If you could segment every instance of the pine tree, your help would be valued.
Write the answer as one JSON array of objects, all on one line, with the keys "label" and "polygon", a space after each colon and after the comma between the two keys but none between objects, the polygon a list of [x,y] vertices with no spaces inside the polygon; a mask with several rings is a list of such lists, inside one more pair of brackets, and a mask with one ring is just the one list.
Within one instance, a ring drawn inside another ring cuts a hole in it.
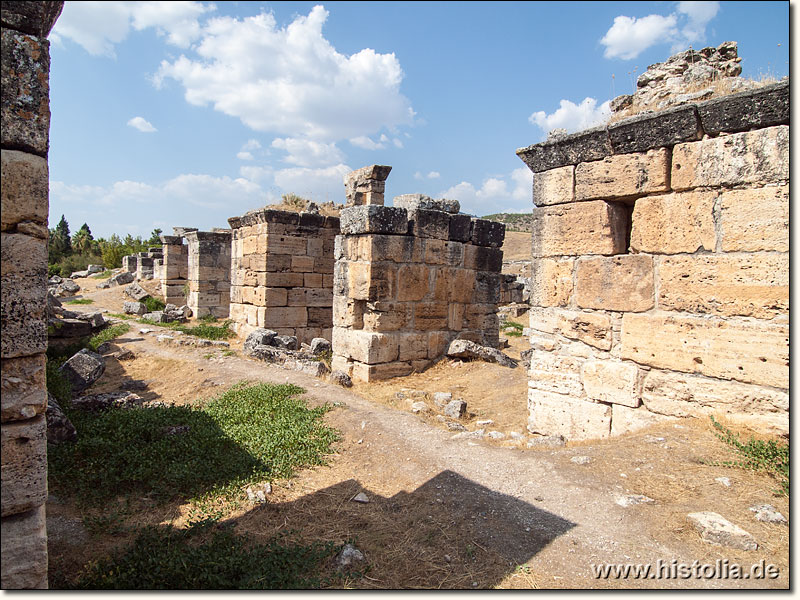
[{"label": "pine tree", "polygon": [[51,235],[49,241],[49,259],[51,263],[57,262],[62,258],[72,254],[72,247],[68,222],[66,220],[64,214],[54,230],[51,230]]}]

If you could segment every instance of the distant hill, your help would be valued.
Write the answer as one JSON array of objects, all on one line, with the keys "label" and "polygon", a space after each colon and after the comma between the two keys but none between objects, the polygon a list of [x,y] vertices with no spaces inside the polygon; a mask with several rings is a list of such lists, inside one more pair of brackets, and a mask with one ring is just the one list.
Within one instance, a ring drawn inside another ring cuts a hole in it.
[{"label": "distant hill", "polygon": [[480,217],[484,219],[498,222],[505,223],[507,231],[527,232],[531,232],[532,218],[532,213],[498,213]]}]

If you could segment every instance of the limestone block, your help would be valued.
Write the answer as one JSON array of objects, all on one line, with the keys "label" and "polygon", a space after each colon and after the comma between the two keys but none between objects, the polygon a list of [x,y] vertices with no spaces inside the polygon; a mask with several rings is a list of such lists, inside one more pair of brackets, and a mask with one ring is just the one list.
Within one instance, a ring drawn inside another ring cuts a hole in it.
[{"label": "limestone block", "polygon": [[449,311],[447,302],[421,302],[414,305],[413,309],[414,315],[414,330],[420,331],[443,330],[447,328]]},{"label": "limestone block", "polygon": [[408,231],[408,217],[405,209],[375,205],[365,205],[363,206],[355,206],[342,210],[340,215],[341,223],[341,233],[353,235],[370,233],[406,235]]},{"label": "limestone block", "polygon": [[29,153],[3,149],[0,153],[0,162],[2,174],[2,186],[0,190],[2,201],[2,209],[0,213],[0,230],[12,232],[19,223],[30,222],[40,225],[47,225],[49,184],[48,175],[48,164],[46,159]]},{"label": "limestone block", "polygon": [[446,254],[446,242],[440,239],[428,239],[424,240],[425,254],[424,262],[429,265],[442,265],[447,263],[448,258]]},{"label": "limestone block", "polygon": [[669,155],[667,149],[662,148],[644,153],[627,154],[611,156],[602,160],[578,165],[575,171],[575,201],[605,199],[627,199],[648,194],[669,191]]},{"label": "limestone block", "polygon": [[[264,274],[263,280],[263,284],[265,287],[276,288],[284,288],[301,287],[304,282],[304,273],[278,272],[268,272]],[[260,284],[263,278],[259,278],[259,282]]]},{"label": "limestone block", "polygon": [[3,358],[1,363],[0,376],[1,388],[0,401],[2,405],[2,422],[30,419],[46,411],[47,399],[45,372],[45,354],[38,355],[13,358]]},{"label": "limestone block", "polygon": [[715,251],[716,237],[713,212],[716,193],[699,191],[678,193],[648,197],[637,200],[633,208],[630,246],[632,251],[663,254],[692,253],[698,250]]},{"label": "limestone block", "polygon": [[399,344],[398,335],[346,329],[334,327],[332,341],[335,354],[347,357],[364,364],[374,365],[380,363],[389,363],[398,359]]},{"label": "limestone block", "polygon": [[633,408],[639,407],[640,401],[639,372],[638,366],[628,363],[603,360],[588,360],[583,365],[581,375],[584,388],[588,397],[592,400],[615,404],[621,404]]},{"label": "limestone block", "polygon": [[565,259],[533,258],[531,264],[530,305],[547,307],[552,306],[569,306],[573,292],[573,273],[574,259]]},{"label": "limestone block", "polygon": [[432,331],[428,333],[428,359],[435,359],[443,357],[452,339],[452,334],[448,334],[447,332],[440,332]]},{"label": "limestone block", "polygon": [[745,253],[741,254],[676,256],[662,258],[658,268],[660,281],[659,308],[681,312],[707,313],[725,316],[744,316],[768,319],[789,312],[789,254]]},{"label": "limestone block", "polygon": [[[326,329],[332,327],[332,309],[330,306],[324,307],[317,307],[311,306],[307,308],[308,318],[308,328],[321,328]],[[325,337],[320,334],[314,337]]]},{"label": "limestone block", "polygon": [[626,255],[622,256],[583,258],[576,261],[575,278],[575,292],[576,302],[579,307],[607,310],[638,312],[649,310],[654,307],[654,280],[653,257],[645,255]]},{"label": "limestone block", "polygon": [[789,370],[789,325],[785,324],[675,316],[667,314],[625,314],[622,321],[621,342],[621,357],[638,363],[666,369],[699,374],[788,390]]},{"label": "limestone block", "polygon": [[720,413],[729,417],[733,415],[748,415],[766,431],[779,434],[789,433],[789,396],[788,392],[730,381],[725,381],[694,375],[667,371],[651,370],[643,379],[642,402],[649,411],[669,416],[682,417]]},{"label": "limestone block", "polygon": [[614,404],[612,407],[611,436],[616,436],[636,432],[649,427],[662,424],[669,421],[674,420],[674,418],[650,412],[645,407],[633,408],[619,404]]},{"label": "limestone block", "polygon": [[430,238],[442,240],[448,240],[449,236],[450,222],[450,215],[446,212],[435,210],[412,209],[408,211],[407,215],[409,227],[409,234],[416,237],[425,238]]},{"label": "limestone block", "polygon": [[397,302],[375,301],[377,302],[367,302],[363,312],[363,328],[368,331],[383,332],[394,331],[405,328],[411,321],[412,313],[412,305],[408,303]]},{"label": "limestone block", "polygon": [[536,332],[551,334],[557,333],[559,329],[559,314],[557,310],[550,308],[541,308],[533,306],[529,310],[529,325],[530,329]]},{"label": "limestone block", "polygon": [[464,263],[465,245],[459,242],[450,241],[445,243],[444,251],[445,259],[445,264],[452,267],[463,267]]},{"label": "limestone block", "polygon": [[384,235],[367,235],[351,239],[353,243],[357,243],[357,253],[350,258],[370,262],[390,261],[398,263],[413,263],[422,262],[424,254],[424,243],[410,236]]},{"label": "limestone block", "polygon": [[475,272],[467,269],[453,268],[448,267],[435,270],[434,293],[434,299],[442,301],[460,303],[468,303],[472,301],[475,289],[476,281]]},{"label": "limestone block", "polygon": [[371,165],[351,172],[345,176],[344,183],[348,206],[371,205],[382,205],[384,200],[385,181],[391,170],[391,166],[379,165]]},{"label": "limestone block", "polygon": [[269,307],[266,312],[265,319],[265,326],[273,329],[282,327],[287,328],[302,327],[306,327],[308,323],[307,309],[304,307]]},{"label": "limestone block", "polygon": [[465,304],[452,302],[448,305],[448,315],[447,328],[452,331],[461,331],[463,328],[465,309]]},{"label": "limestone block", "polygon": [[785,81],[757,89],[731,95],[701,103],[697,108],[704,131],[710,135],[715,136],[721,132],[731,133],[789,123],[789,109],[790,105],[789,82]]},{"label": "limestone block", "polygon": [[622,154],[647,151],[653,149],[673,146],[678,143],[699,140],[702,136],[702,130],[695,105],[684,105],[678,107],[653,113],[640,114],[612,124],[608,128],[611,145],[616,154]]},{"label": "limestone block", "polygon": [[532,257],[578,256],[590,254],[610,255],[624,253],[627,247],[627,210],[623,205],[602,201],[591,201],[578,203],[552,206],[533,209],[532,236]]},{"label": "limestone block", "polygon": [[32,355],[44,352],[47,347],[47,336],[45,320],[46,295],[47,291],[47,242],[43,239],[15,233],[1,233],[0,241],[0,321],[3,334],[1,346],[3,358]]},{"label": "limestone block", "polygon": [[400,208],[404,208],[410,211],[418,209],[438,211],[454,214],[458,214],[460,210],[460,203],[456,200],[441,199],[435,200],[423,194],[404,194],[393,197],[393,206]]},{"label": "limestone block", "polygon": [[264,289],[264,296],[263,305],[269,307],[279,307],[288,305],[288,291],[286,288],[274,287]]},{"label": "limestone block", "polygon": [[36,508],[45,503],[47,497],[46,428],[46,420],[43,413],[33,419],[4,423],[0,427],[2,442],[2,518]]},{"label": "limestone block", "polygon": [[596,127],[573,134],[557,138],[517,150],[516,153],[534,173],[549,170],[567,165],[575,165],[583,162],[599,160],[611,154],[611,148],[606,127]]},{"label": "limestone block", "polygon": [[719,219],[721,243],[721,251],[726,252],[745,251],[749,252],[762,251],[772,251],[789,252],[789,185],[776,187],[768,187],[757,189],[725,190],[719,195]]},{"label": "limestone block", "polygon": [[505,236],[505,224],[493,221],[482,219],[473,219],[472,226],[471,241],[473,245],[486,247],[497,248],[502,247]]},{"label": "limestone block", "polygon": [[533,205],[537,207],[568,203],[574,202],[575,198],[574,193],[574,179],[575,167],[571,165],[533,174]]},{"label": "limestone block", "polygon": [[340,296],[334,296],[333,305],[333,325],[336,327],[349,327],[357,329],[361,329],[364,325],[363,318],[366,302],[359,300],[353,300]]},{"label": "limestone block", "polygon": [[313,272],[315,268],[315,262],[313,257],[305,256],[291,256],[291,270],[294,272],[300,272],[304,273]]},{"label": "limestone block", "polygon": [[552,311],[553,325],[549,333],[559,333],[567,338],[579,341],[602,350],[610,350],[612,345],[612,324],[610,316],[606,314],[566,310]]},{"label": "limestone block", "polygon": [[49,42],[42,37],[21,33],[2,27],[0,46],[1,62],[0,75],[2,83],[0,95],[2,99],[0,114],[3,126],[0,135],[3,147],[26,151],[46,158],[48,153],[50,115],[49,102],[49,73],[50,67]]},{"label": "limestone block", "polygon": [[580,397],[584,395],[581,374],[582,365],[584,361],[580,359],[537,350],[533,350],[530,357],[529,380],[529,388],[568,395],[574,397]]},{"label": "limestone block", "polygon": [[472,218],[468,215],[457,214],[450,216],[449,234],[448,239],[452,241],[467,242],[471,240],[472,226]]},{"label": "limestone block", "polygon": [[499,249],[478,246],[470,244],[463,245],[464,257],[464,267],[478,271],[490,271],[499,273],[502,269],[503,252]]},{"label": "limestone block", "polygon": [[350,263],[348,267],[347,292],[350,298],[364,300],[389,300],[394,299],[398,288],[398,276],[397,267],[388,263],[377,264],[361,263]]},{"label": "limestone block", "polygon": [[687,520],[697,531],[703,540],[713,545],[738,549],[746,551],[758,550],[758,545],[751,534],[714,512],[696,512],[687,515]]},{"label": "limestone block", "polygon": [[754,131],[739,133],[701,141],[677,145],[673,150],[672,165],[672,189],[679,190],[707,186],[712,187],[750,184],[783,183],[789,180],[789,127],[782,125]]},{"label": "limestone block", "polygon": [[407,264],[399,267],[397,271],[397,295],[396,297],[398,301],[417,301],[421,300],[427,296],[430,290],[431,284],[431,270],[427,265],[421,264]]},{"label": "limestone block", "polygon": [[[303,287],[312,288],[319,288],[326,287],[323,282],[324,282],[323,274],[319,273],[304,273]],[[333,286],[326,286],[330,288]]]},{"label": "limestone block", "polygon": [[499,303],[502,283],[501,273],[481,271],[477,271],[475,275],[473,302],[480,304],[495,304]]},{"label": "limestone block", "polygon": [[287,306],[326,307],[332,306],[333,294],[331,289],[315,288],[296,288],[288,290],[287,301]]},{"label": "limestone block", "polygon": [[296,255],[307,256],[307,238],[302,236],[280,235],[269,234],[267,237],[267,250],[268,254]]},{"label": "limestone block", "polygon": [[499,332],[499,320],[497,314],[497,304],[467,304],[464,310],[464,329],[482,332],[494,331]]},{"label": "limestone block", "polygon": [[[2,518],[0,541],[2,548],[3,565],[0,586],[5,590],[34,589],[48,589],[47,566],[48,562],[45,508],[43,504],[26,512]],[[27,2],[23,4],[50,4],[45,2]]]},{"label": "limestone block", "polygon": [[3,3],[0,11],[3,27],[8,27],[28,34],[46,37],[50,32],[63,8],[63,2],[59,1],[11,1]]},{"label": "limestone block", "polygon": [[528,430],[533,433],[539,433],[545,435],[560,435],[572,441],[609,438],[611,426],[611,407],[605,404],[597,403],[536,389],[529,389],[528,407],[529,411]]},{"label": "limestone block", "polygon": [[428,333],[396,333],[399,349],[398,358],[402,361],[410,361],[428,358]]},{"label": "limestone block", "polygon": [[371,365],[354,361],[352,364],[352,377],[354,380],[368,382],[383,380],[410,375],[414,370],[414,367],[411,362],[401,361]]}]

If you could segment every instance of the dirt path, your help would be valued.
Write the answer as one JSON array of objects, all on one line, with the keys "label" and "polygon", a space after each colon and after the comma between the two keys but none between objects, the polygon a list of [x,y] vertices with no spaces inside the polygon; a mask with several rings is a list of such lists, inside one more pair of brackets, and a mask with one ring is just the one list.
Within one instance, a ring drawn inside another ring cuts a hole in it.
[{"label": "dirt path", "polygon": [[[240,380],[292,383],[304,387],[309,404],[334,403],[325,420],[343,435],[329,466],[308,470],[291,480],[275,483],[267,505],[248,505],[228,517],[239,531],[267,537],[281,531],[296,530],[302,538],[341,541],[354,538],[371,566],[365,577],[347,582],[354,587],[381,588],[597,588],[717,588],[788,587],[788,526],[757,522],[748,507],[769,502],[789,518],[788,500],[771,495],[776,483],[764,475],[701,463],[731,457],[705,424],[687,420],[610,441],[548,449],[527,449],[481,439],[457,438],[434,418],[416,415],[393,402],[388,389],[375,388],[376,398],[371,400],[369,385],[347,390],[321,380],[245,358],[203,348],[176,347],[155,341],[159,327],[134,324],[130,332],[115,341],[118,348],[130,348],[137,358],[121,362],[111,359],[96,391],[122,389],[133,380],[146,382],[144,397],[183,403],[210,396]],[[597,579],[590,565],[602,563],[660,563],[666,575],[672,562],[712,564],[723,559],[748,569],[762,560],[781,569],[778,579]],[[760,544],[758,550],[748,552],[713,546],[701,541],[686,519],[688,512],[714,511],[750,532]],[[412,388],[433,390],[448,384],[446,366],[439,366],[428,374],[417,375]],[[96,303],[78,310],[121,309],[118,290],[84,294]],[[51,561],[75,551],[68,536],[51,535]],[[524,425],[517,401],[510,417],[509,406],[500,406],[492,417],[499,423]],[[494,366],[494,383],[481,373],[481,386],[502,388],[510,370]],[[644,494],[654,502],[623,507],[617,501],[626,494]],[[163,522],[180,523],[186,507],[174,506],[163,515]],[[70,507],[48,503],[48,516],[68,518]],[[361,490],[371,499],[367,505],[350,501]],[[570,460],[578,456],[590,459],[584,465]],[[729,477],[730,488],[715,479]],[[490,406],[480,409],[483,417],[492,412]]]}]

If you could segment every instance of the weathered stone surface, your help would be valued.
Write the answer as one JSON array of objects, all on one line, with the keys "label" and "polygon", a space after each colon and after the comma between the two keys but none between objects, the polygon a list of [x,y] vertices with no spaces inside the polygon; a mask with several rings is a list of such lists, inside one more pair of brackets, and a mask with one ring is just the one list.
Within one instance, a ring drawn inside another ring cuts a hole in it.
[{"label": "weathered stone surface", "polygon": [[449,234],[448,239],[452,241],[467,242],[471,240],[472,224],[472,218],[468,215],[458,214],[456,215],[451,215],[449,225]]},{"label": "weathered stone surface", "polygon": [[486,347],[465,339],[452,340],[447,351],[447,356],[451,358],[458,358],[471,360],[474,359],[495,363],[505,367],[515,368],[518,363],[495,348]]},{"label": "weathered stone surface", "polygon": [[139,406],[143,403],[143,399],[137,394],[127,391],[85,395],[79,397],[73,398],[71,402],[74,409],[91,412],[105,410],[112,408],[124,409]]},{"label": "weathered stone surface", "polygon": [[45,351],[47,346],[47,336],[45,322],[47,283],[47,245],[45,240],[21,234],[1,233],[0,239],[0,322],[3,333],[2,338],[2,358],[37,354]]},{"label": "weathered stone surface", "polygon": [[583,360],[550,352],[535,350],[530,354],[529,383],[530,389],[569,395],[573,397],[583,396],[583,385],[581,379],[581,369]]},{"label": "weathered stone surface", "polygon": [[409,227],[409,233],[414,236],[421,238],[430,238],[442,240],[447,240],[449,237],[449,227],[450,215],[445,212],[435,210],[413,209],[407,211],[407,215]]},{"label": "weathered stone surface", "polygon": [[64,2],[47,0],[43,1],[29,1],[9,0],[3,2],[0,12],[0,20],[3,26],[25,33],[37,36],[47,37],[62,11]]},{"label": "weathered stone surface", "polygon": [[776,187],[767,187],[758,189],[724,190],[719,197],[719,217],[721,248],[722,252],[789,251],[789,185]]},{"label": "weathered stone surface", "polygon": [[410,211],[419,209],[426,210],[440,211],[452,214],[458,214],[460,210],[460,203],[456,200],[441,199],[435,200],[430,197],[423,194],[403,194],[405,195],[395,196],[393,200],[394,207],[403,208]]},{"label": "weathered stone surface", "polygon": [[133,272],[124,271],[111,277],[108,281],[109,285],[113,287],[113,286],[124,285],[133,282],[135,278]]},{"label": "weathered stone surface", "polygon": [[48,336],[51,340],[60,338],[73,339],[82,338],[91,335],[92,331],[91,323],[82,319],[72,318],[63,318],[61,319],[54,319],[48,323]]},{"label": "weathered stone surface", "polygon": [[533,208],[532,237],[532,257],[579,256],[589,254],[610,255],[624,253],[627,247],[627,212],[625,207],[618,204],[600,201],[578,203],[538,208]]},{"label": "weathered stone surface", "polygon": [[611,406],[575,398],[568,396],[534,389],[530,389],[528,402],[529,416],[527,429],[532,433],[539,433],[545,435],[563,435],[567,440],[574,441],[588,439],[603,439],[609,437],[611,425]]},{"label": "weathered stone surface", "polygon": [[530,304],[534,306],[548,307],[555,306],[568,306],[571,300],[573,292],[573,273],[574,259],[561,259],[563,260],[544,258],[538,259],[534,258],[531,263]]},{"label": "weathered stone surface", "polygon": [[546,171],[538,172],[533,174],[533,205],[537,207],[568,203],[575,201],[574,190],[574,177],[575,167],[572,165],[562,167],[553,169]]},{"label": "weathered stone surface", "polygon": [[47,427],[47,442],[51,444],[58,444],[70,441],[76,441],[78,436],[76,431],[72,423],[62,410],[55,397],[51,394],[47,393],[46,425]]},{"label": "weathered stone surface", "polygon": [[0,399],[2,406],[2,422],[30,419],[45,411],[47,399],[45,372],[45,354],[12,358],[3,358],[1,362],[0,377],[2,393]]},{"label": "weathered stone surface", "polygon": [[127,301],[123,303],[123,313],[128,314],[143,315],[147,313],[147,309],[144,303],[140,302],[127,302]]},{"label": "weathered stone surface", "polygon": [[365,364],[371,365],[381,363],[387,363],[397,360],[399,349],[398,339],[394,335],[354,330],[348,330],[336,327],[333,330],[333,345],[335,353]]},{"label": "weathered stone surface", "polygon": [[724,316],[744,316],[769,319],[789,312],[789,254],[746,253],[731,255],[701,255],[666,257],[661,260],[658,268],[660,282],[658,303],[660,308],[672,311],[714,314]]},{"label": "weathered stone surface", "polygon": [[623,316],[621,339],[621,358],[656,367],[779,388],[788,390],[789,374],[789,324],[781,324],[676,316],[665,314],[629,314]]},{"label": "weathered stone surface", "polygon": [[63,364],[59,369],[62,374],[70,383],[73,394],[77,394],[91,386],[96,381],[101,377],[105,369],[105,361],[102,356],[87,349],[82,349]]},{"label": "weathered stone surface", "polygon": [[398,208],[373,205],[349,207],[340,212],[342,234],[351,235],[370,233],[405,235],[408,231],[408,219],[407,210]]},{"label": "weathered stone surface", "polygon": [[148,292],[137,283],[134,282],[126,287],[124,291],[126,295],[127,295],[137,302],[142,302],[146,298],[150,296],[149,292]]},{"label": "weathered stone surface", "polygon": [[703,540],[714,545],[749,551],[758,549],[758,545],[751,534],[727,520],[717,513],[711,512],[698,512],[687,515],[688,520],[698,532]]},{"label": "weathered stone surface", "polygon": [[47,499],[46,464],[46,420],[44,415],[40,415],[35,418],[23,421],[4,423],[0,429],[2,440],[2,496],[1,509],[3,518],[33,509],[43,504]]},{"label": "weathered stone surface", "polygon": [[2,106],[0,110],[3,126],[0,135],[3,148],[29,152],[46,158],[48,152],[50,115],[49,102],[49,71],[50,67],[49,42],[42,37],[17,32],[4,27],[1,32],[0,51],[2,68],[0,69]]},{"label": "weathered stone surface", "polygon": [[761,431],[780,435],[789,434],[789,392],[740,383],[668,371],[650,370],[644,378],[642,388],[642,400],[645,407],[652,412],[670,416],[681,417],[722,413],[729,417],[736,415],[748,415],[751,426]]},{"label": "weathered stone surface", "polygon": [[[5,590],[32,589],[48,589],[47,572],[47,542],[45,506],[42,504],[26,512],[3,518],[0,526],[2,529],[0,537],[3,561],[1,587]],[[27,2],[24,4],[37,4],[34,2]]]},{"label": "weathered stone surface", "polygon": [[612,409],[611,436],[617,436],[636,432],[649,427],[662,424],[665,422],[674,420],[674,418],[650,412],[643,407],[633,408],[620,404],[613,404]]},{"label": "weathered stone surface", "polygon": [[348,173],[344,179],[345,190],[348,206],[359,205],[382,205],[384,200],[385,182],[392,168],[391,166],[377,165],[371,165]]},{"label": "weathered stone surface", "polygon": [[626,255],[622,256],[583,258],[576,261],[575,278],[575,297],[578,307],[619,311],[641,312],[653,308],[655,299],[654,284],[653,257],[644,255]]},{"label": "weathered stone surface", "polygon": [[607,126],[611,145],[615,154],[622,154],[644,152],[654,149],[673,146],[678,143],[699,140],[703,135],[695,105],[688,105],[657,112],[638,115]]},{"label": "weathered stone surface", "polygon": [[671,184],[675,191],[699,187],[738,186],[748,184],[785,183],[789,178],[789,127],[782,125],[754,131],[739,133],[701,141],[677,145],[673,151]]},{"label": "weathered stone surface", "polygon": [[486,271],[498,273],[502,270],[502,264],[503,254],[501,249],[477,246],[470,244],[464,245],[464,267],[476,271]]},{"label": "weathered stone surface", "polygon": [[607,314],[565,310],[560,310],[553,313],[553,324],[552,333],[559,333],[567,338],[579,341],[602,350],[610,350],[612,343],[612,324],[611,319]]},{"label": "weathered stone surface", "polygon": [[46,159],[29,153],[5,149],[0,151],[0,162],[2,174],[2,186],[0,190],[2,201],[2,209],[0,213],[0,230],[4,232],[13,232],[19,224],[29,222],[46,226],[48,215],[49,173]]},{"label": "weathered stone surface", "polygon": [[643,252],[661,254],[694,253],[699,250],[714,251],[716,246],[716,236],[713,211],[716,192],[697,191],[647,197],[637,200],[633,208],[630,247],[632,252]]},{"label": "weathered stone surface", "polygon": [[443,412],[447,417],[455,419],[460,419],[466,412],[467,407],[467,403],[460,399],[456,399],[448,402],[444,407]]},{"label": "weathered stone surface", "polygon": [[582,162],[599,160],[611,154],[611,149],[607,131],[605,127],[597,127],[516,150],[516,153],[525,164],[534,172],[544,171],[568,165],[575,165]]},{"label": "weathered stone surface", "polygon": [[635,408],[640,405],[639,370],[637,366],[629,363],[603,360],[591,360],[584,363],[581,370],[582,383],[587,396],[592,400],[615,404],[619,404]]},{"label": "weathered stone surface", "polygon": [[337,370],[331,371],[330,378],[331,382],[332,382],[347,388],[352,387],[352,381],[350,377],[347,373]]},{"label": "weathered stone surface", "polygon": [[750,511],[755,513],[754,516],[757,521],[771,523],[778,523],[787,524],[787,519],[770,504],[761,504],[749,507]]},{"label": "weathered stone surface", "polygon": [[321,355],[332,350],[332,346],[331,342],[324,338],[313,338],[310,345],[310,350],[312,354],[317,355]]},{"label": "weathered stone surface", "polygon": [[482,219],[474,219],[472,223],[472,228],[471,241],[474,245],[494,248],[498,248],[502,247],[505,236],[505,224],[493,221]]},{"label": "weathered stone surface", "polygon": [[756,128],[763,128],[776,125],[789,124],[790,102],[789,82],[785,81],[748,91],[701,103],[697,107],[703,130],[708,134],[715,136],[721,132],[734,133]]},{"label": "weathered stone surface", "polygon": [[667,149],[662,148],[644,153],[627,154],[611,156],[600,161],[579,164],[575,171],[575,201],[603,199],[627,199],[648,194],[669,191],[669,155]]}]

